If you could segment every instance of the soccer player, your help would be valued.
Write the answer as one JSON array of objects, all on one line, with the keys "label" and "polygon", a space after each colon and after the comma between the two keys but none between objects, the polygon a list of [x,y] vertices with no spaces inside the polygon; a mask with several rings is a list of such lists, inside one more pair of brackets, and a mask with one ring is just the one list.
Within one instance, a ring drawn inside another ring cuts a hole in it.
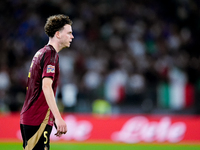
[{"label": "soccer player", "polygon": [[25,150],[49,150],[49,139],[53,124],[55,124],[57,131],[55,135],[59,137],[67,132],[67,126],[65,122],[62,118],[57,106],[55,99],[56,89],[58,84],[59,70],[59,59],[58,52],[64,48],[69,47],[72,40],[74,38],[72,32],[72,22],[69,17],[61,14],[57,15],[51,16],[47,19],[44,29],[49,38],[49,42],[34,55],[30,68],[28,76],[26,97],[21,111],[20,118],[20,127],[23,140],[23,146]]}]

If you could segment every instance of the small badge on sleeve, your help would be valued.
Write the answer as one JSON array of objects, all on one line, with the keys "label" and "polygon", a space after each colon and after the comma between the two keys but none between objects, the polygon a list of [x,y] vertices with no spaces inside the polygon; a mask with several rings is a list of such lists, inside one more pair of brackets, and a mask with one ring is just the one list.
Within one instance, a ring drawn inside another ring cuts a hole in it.
[{"label": "small badge on sleeve", "polygon": [[47,73],[55,73],[55,66],[49,65],[47,67]]}]

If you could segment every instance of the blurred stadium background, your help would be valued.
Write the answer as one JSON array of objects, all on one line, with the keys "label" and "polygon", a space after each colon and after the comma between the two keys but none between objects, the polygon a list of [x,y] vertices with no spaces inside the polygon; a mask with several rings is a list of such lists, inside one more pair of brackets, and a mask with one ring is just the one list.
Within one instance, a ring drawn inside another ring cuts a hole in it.
[{"label": "blurred stadium background", "polygon": [[[59,108],[64,116],[68,114],[74,114],[78,119],[80,114],[87,114],[82,118],[92,118],[93,114],[97,114],[122,117],[122,125],[129,119],[126,115],[130,116],[145,115],[150,122],[159,121],[167,115],[170,115],[172,122],[179,122],[183,119],[187,129],[199,122],[200,106],[200,21],[200,0],[194,0],[112,0],[28,0],[2,0],[0,3],[0,22],[1,26],[0,33],[0,43],[1,47],[0,52],[0,120],[8,118],[15,120],[20,111],[24,100],[26,83],[29,67],[33,56],[37,50],[47,44],[48,38],[45,34],[43,28],[47,17],[51,15],[62,13],[68,15],[73,21],[73,31],[74,39],[70,48],[60,51],[60,65],[61,71],[60,82],[57,95],[57,101]],[[189,141],[196,136],[195,143],[200,142],[200,138],[195,135],[191,131]],[[156,118],[157,114],[161,117]],[[7,137],[7,141],[11,140]]]}]

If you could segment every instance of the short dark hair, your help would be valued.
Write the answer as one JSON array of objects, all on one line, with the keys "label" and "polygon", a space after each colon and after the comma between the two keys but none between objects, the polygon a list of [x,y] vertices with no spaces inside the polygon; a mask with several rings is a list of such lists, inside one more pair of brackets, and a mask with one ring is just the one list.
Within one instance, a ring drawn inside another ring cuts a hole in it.
[{"label": "short dark hair", "polygon": [[48,17],[48,18],[44,27],[45,32],[49,37],[53,37],[57,31],[61,30],[66,24],[72,25],[72,21],[70,20],[68,16],[61,14],[57,14],[59,15],[55,15]]}]

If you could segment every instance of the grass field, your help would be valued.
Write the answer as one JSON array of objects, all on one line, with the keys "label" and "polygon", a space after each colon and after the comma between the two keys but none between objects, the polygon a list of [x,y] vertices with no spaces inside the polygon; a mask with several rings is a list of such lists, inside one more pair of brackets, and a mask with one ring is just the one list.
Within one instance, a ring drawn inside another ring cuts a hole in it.
[{"label": "grass field", "polygon": [[[146,144],[112,144],[94,143],[66,143],[68,144],[62,143],[52,143],[51,146],[51,150],[91,150],[200,150],[200,145],[186,144]],[[22,150],[22,148],[21,143],[11,143],[7,142],[9,143],[0,143],[0,149],[3,150]]]}]

